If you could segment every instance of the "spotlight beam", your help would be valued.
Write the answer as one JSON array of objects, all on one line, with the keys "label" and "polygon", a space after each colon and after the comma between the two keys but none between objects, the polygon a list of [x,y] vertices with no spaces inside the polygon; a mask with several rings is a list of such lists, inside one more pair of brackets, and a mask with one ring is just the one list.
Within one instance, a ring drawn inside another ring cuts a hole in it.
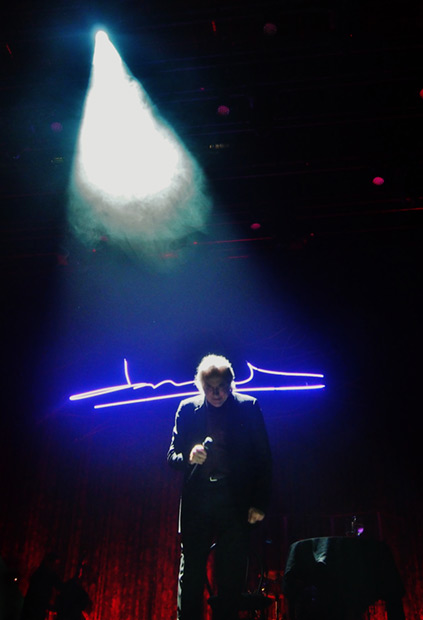
[{"label": "spotlight beam", "polygon": [[69,191],[69,218],[78,234],[88,243],[95,243],[102,234],[107,234],[111,242],[139,244],[170,242],[202,229],[205,225],[211,202],[206,194],[203,174],[195,160],[169,125],[160,115],[142,86],[131,74],[105,32],[101,31],[96,34],[91,76],[78,138]]}]

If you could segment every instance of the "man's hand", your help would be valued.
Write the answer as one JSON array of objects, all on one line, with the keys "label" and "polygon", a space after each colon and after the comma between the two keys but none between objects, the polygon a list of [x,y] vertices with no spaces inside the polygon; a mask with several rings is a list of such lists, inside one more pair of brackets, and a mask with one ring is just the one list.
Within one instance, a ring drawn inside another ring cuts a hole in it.
[{"label": "man's hand", "polygon": [[201,465],[204,463],[207,457],[207,453],[203,445],[201,444],[196,444],[192,449],[189,456],[189,463],[192,465],[196,464]]},{"label": "man's hand", "polygon": [[254,507],[250,507],[249,511],[248,512],[248,523],[252,524],[256,524],[255,523],[263,520],[265,516],[265,513],[264,513],[260,510]]}]

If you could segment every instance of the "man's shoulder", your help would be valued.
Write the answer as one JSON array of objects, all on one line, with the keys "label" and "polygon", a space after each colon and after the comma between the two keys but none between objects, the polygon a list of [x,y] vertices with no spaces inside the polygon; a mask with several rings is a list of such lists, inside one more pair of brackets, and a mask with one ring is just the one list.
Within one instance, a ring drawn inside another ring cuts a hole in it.
[{"label": "man's shoulder", "polygon": [[257,403],[257,399],[247,394],[237,392],[233,392],[232,394],[234,399],[237,403],[244,404],[250,404],[255,405],[253,404]]},{"label": "man's shoulder", "polygon": [[194,410],[200,408],[204,403],[204,396],[200,394],[193,396],[182,400],[179,405],[179,409],[187,409]]}]

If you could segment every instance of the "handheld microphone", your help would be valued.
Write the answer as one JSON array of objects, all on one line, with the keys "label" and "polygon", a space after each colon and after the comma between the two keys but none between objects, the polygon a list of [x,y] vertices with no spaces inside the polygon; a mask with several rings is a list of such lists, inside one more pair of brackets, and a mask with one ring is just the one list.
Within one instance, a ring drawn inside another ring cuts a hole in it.
[{"label": "handheld microphone", "polygon": [[[207,436],[204,440],[201,445],[203,446],[206,452],[208,452],[213,442],[213,439],[209,436]],[[194,474],[199,465],[197,462],[192,468],[192,469],[189,475],[188,480],[190,480]]]},{"label": "handheld microphone", "polygon": [[213,443],[213,439],[209,436],[207,436],[203,442],[202,444],[207,453],[209,449]]}]

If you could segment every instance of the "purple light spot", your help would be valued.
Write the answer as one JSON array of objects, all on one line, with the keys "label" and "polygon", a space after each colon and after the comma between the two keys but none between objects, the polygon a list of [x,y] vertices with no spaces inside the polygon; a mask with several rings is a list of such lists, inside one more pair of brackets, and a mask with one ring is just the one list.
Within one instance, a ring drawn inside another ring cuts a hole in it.
[{"label": "purple light spot", "polygon": [[220,105],[217,110],[218,114],[221,116],[228,116],[230,112],[230,108],[224,105]]},{"label": "purple light spot", "polygon": [[51,130],[56,133],[60,133],[63,129],[63,127],[61,123],[59,122],[52,122],[50,126]]}]

